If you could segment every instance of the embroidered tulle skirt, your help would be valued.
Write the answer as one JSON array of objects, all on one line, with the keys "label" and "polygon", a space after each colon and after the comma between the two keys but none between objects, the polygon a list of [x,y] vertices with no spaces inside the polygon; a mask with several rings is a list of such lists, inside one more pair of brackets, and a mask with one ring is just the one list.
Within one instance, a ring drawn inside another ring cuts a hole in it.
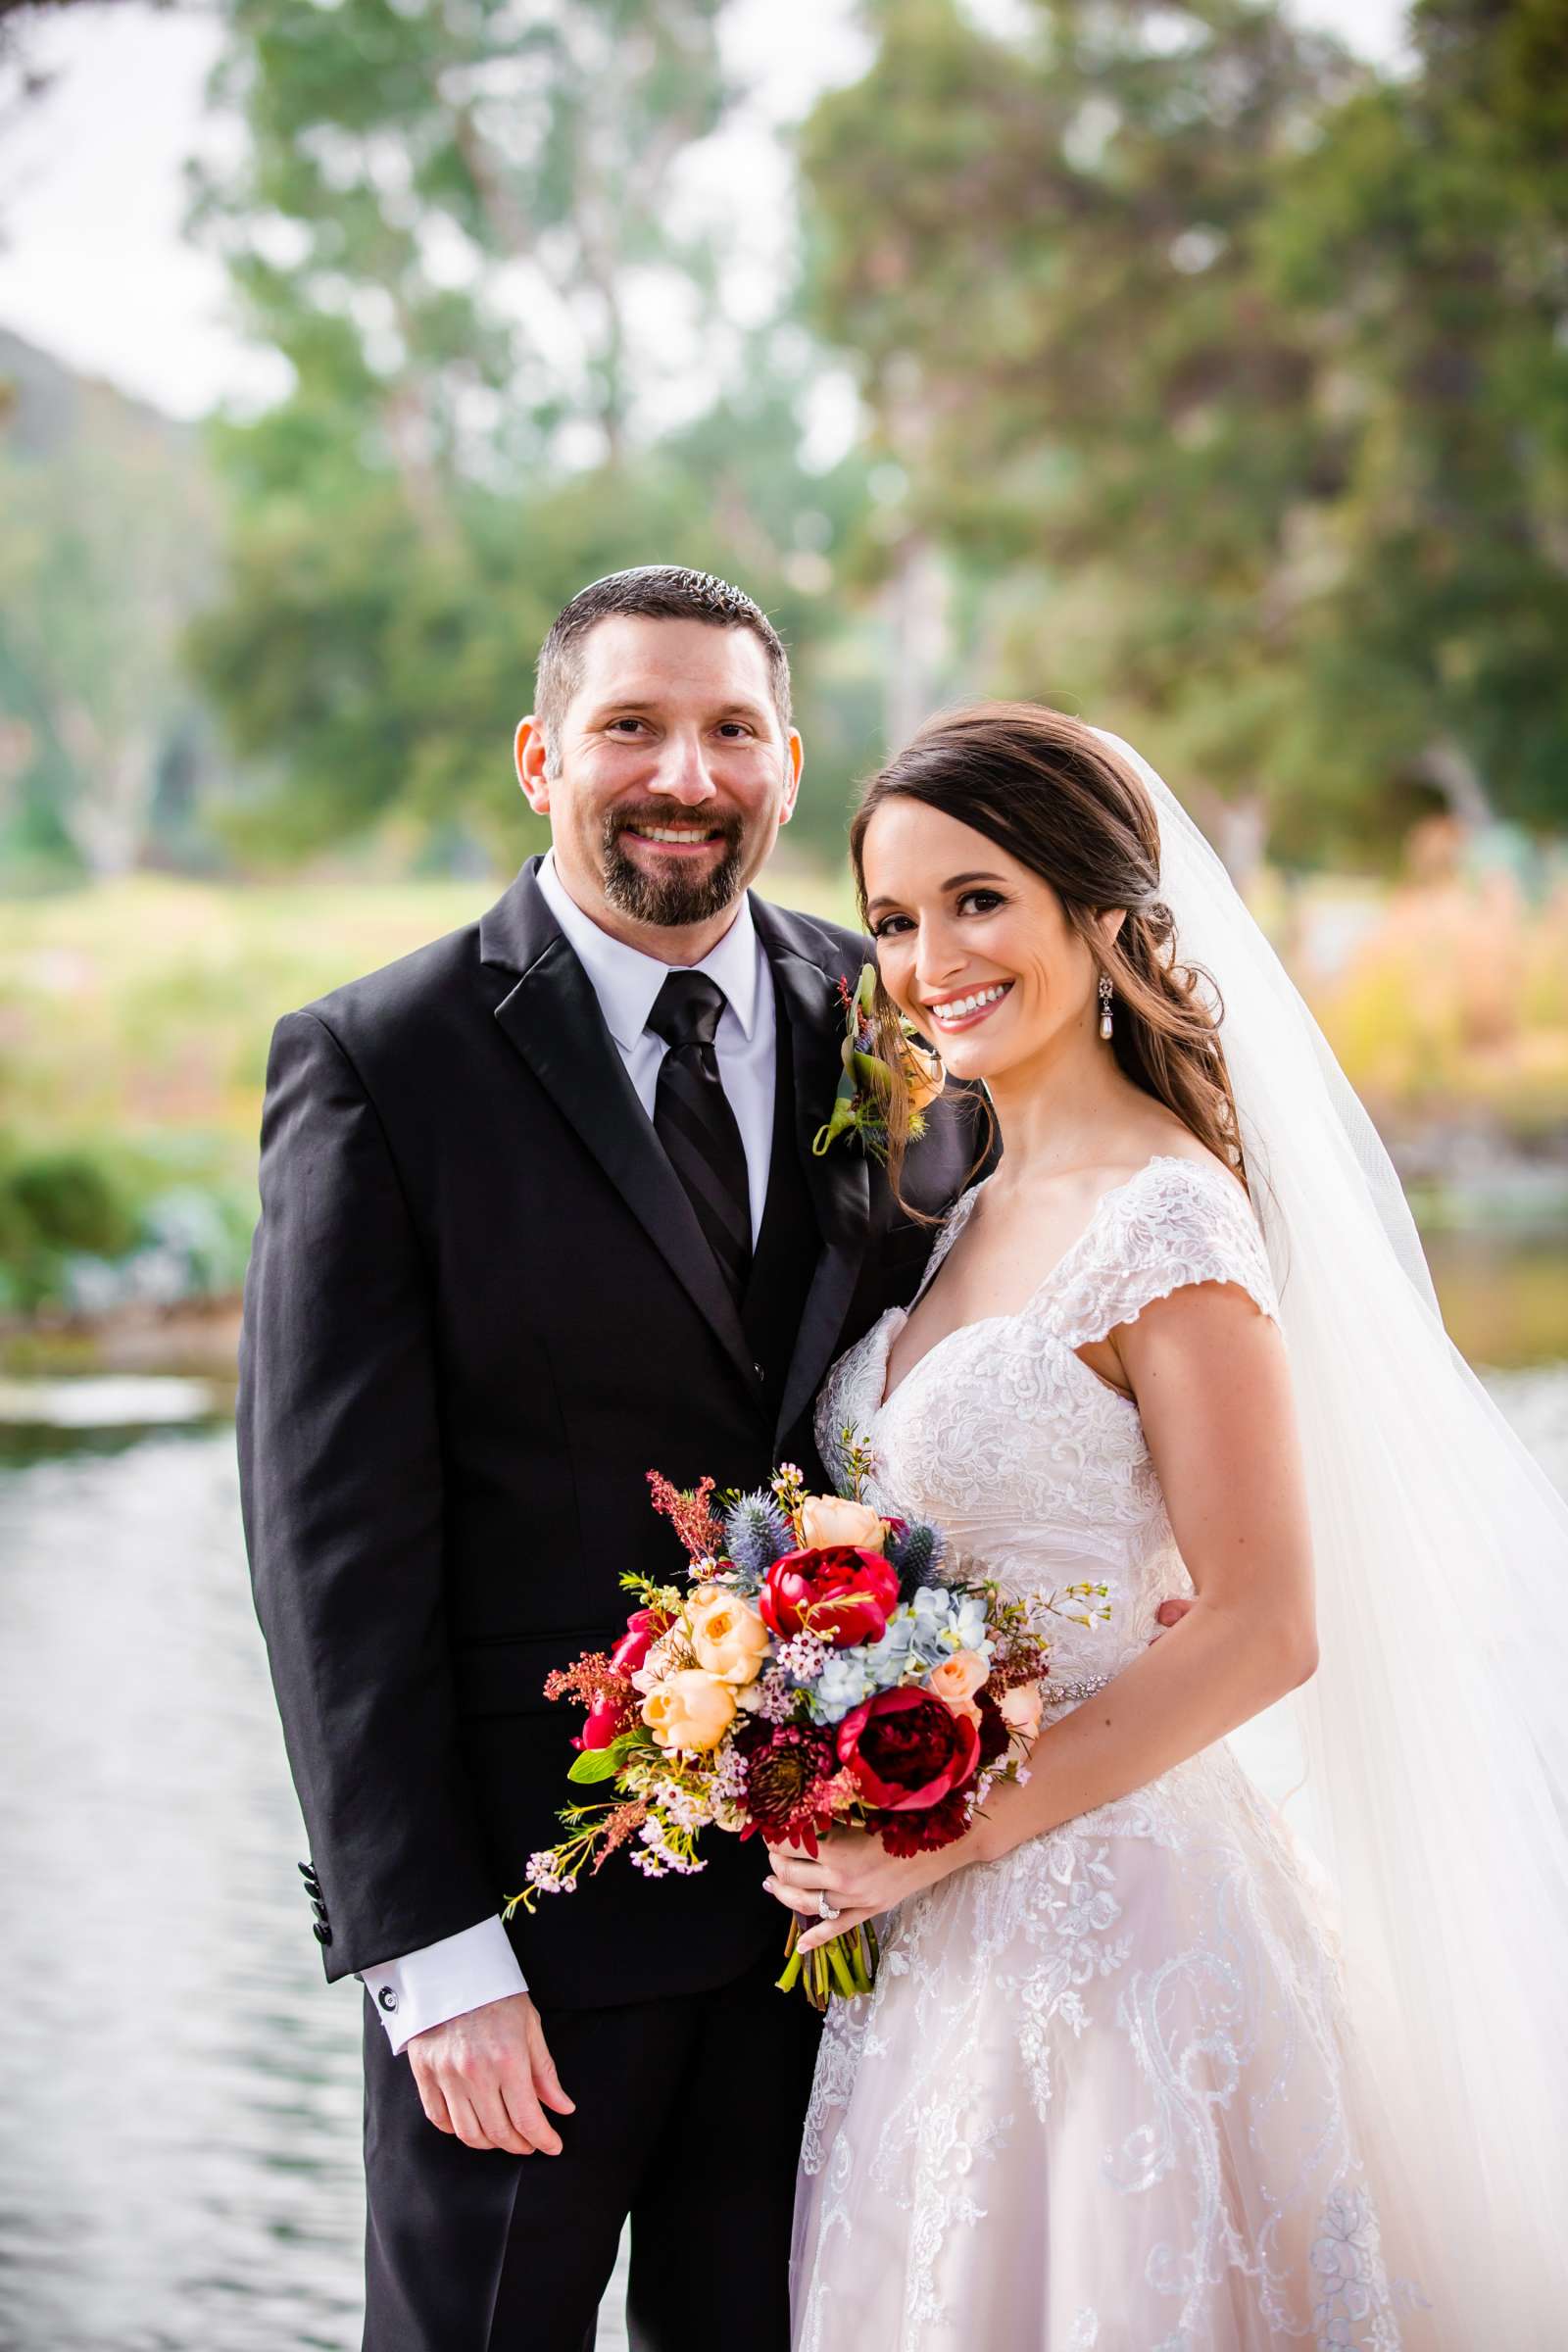
[{"label": "embroidered tulle skirt", "polygon": [[1242,2352],[1294,2341],[1373,2352],[1439,2346],[1400,2264],[1411,2255],[1393,2206],[1397,2184],[1346,2027],[1331,1927],[1306,1865],[1223,1745],[1140,1792],[987,1865],[958,1872],[892,1915],[874,1994],[830,2017],[805,2140],[796,2221],[795,2343],[804,2352]]}]

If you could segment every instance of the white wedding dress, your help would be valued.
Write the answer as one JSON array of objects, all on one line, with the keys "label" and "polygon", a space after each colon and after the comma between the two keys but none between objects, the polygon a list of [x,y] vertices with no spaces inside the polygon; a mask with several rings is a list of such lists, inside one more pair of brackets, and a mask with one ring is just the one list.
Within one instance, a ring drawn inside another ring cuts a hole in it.
[{"label": "white wedding dress", "polygon": [[[800,2352],[1231,2352],[1294,2342],[1373,2352],[1454,2341],[1428,2334],[1419,2286],[1402,2277],[1390,2165],[1372,2154],[1373,2107],[1347,2023],[1323,1881],[1222,1742],[1140,1790],[913,1897],[883,1922],[883,1959],[873,1993],[829,2015],[804,2142],[796,2229],[795,2342]],[[931,1516],[966,1566],[1021,1595],[1102,1578],[1113,1614],[1094,1629],[1059,1622],[1049,1691],[1113,1674],[1145,1651],[1161,1599],[1191,1591],[1134,1404],[1103,1384],[1075,1351],[1184,1284],[1228,1282],[1278,1317],[1270,1260],[1245,1194],[1218,1165],[1160,1156],[1102,1200],[1087,1230],[1021,1312],[961,1327],[932,1348],[884,1402],[888,1351],[905,1314],[894,1308],[834,1367],[817,1406],[817,1441],[832,1471],[846,1423],[874,1449],[877,1501]],[[925,1278],[928,1283],[973,1207],[978,1186],[954,1207]]]}]

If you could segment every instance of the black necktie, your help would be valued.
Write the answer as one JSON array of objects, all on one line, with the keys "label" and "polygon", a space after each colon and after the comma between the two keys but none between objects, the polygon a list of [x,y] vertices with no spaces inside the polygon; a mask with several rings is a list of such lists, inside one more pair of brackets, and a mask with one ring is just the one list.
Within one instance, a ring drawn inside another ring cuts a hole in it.
[{"label": "black necktie", "polygon": [[713,1040],[727,1001],[721,988],[697,970],[671,971],[660,990],[646,1025],[669,1047],[659,1071],[654,1122],[659,1139],[690,1198],[703,1231],[737,1299],[744,1290],[752,1256],[750,1199],[746,1157],[739,1129],[721,1081]]}]

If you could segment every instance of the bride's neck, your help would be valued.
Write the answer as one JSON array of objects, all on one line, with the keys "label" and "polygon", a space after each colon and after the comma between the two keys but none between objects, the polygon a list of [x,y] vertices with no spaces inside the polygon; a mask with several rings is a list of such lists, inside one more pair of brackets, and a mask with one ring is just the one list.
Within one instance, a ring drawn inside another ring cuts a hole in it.
[{"label": "bride's neck", "polygon": [[1110,1135],[1125,1122],[1127,1084],[1108,1047],[1095,1034],[1074,1033],[1054,1041],[1042,1053],[986,1082],[1004,1152],[1006,1188],[1106,1157]]}]

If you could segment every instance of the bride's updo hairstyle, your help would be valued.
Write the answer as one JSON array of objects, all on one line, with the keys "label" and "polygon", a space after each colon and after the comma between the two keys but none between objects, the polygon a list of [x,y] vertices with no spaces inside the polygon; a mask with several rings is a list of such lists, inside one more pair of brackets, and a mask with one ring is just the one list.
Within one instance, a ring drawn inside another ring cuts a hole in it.
[{"label": "bride's updo hairstyle", "polygon": [[[878,808],[897,796],[916,800],[982,834],[1049,884],[1115,994],[1112,1050],[1126,1077],[1169,1108],[1198,1140],[1247,1181],[1238,1119],[1218,1029],[1224,1009],[1210,976],[1178,960],[1173,917],[1157,895],[1160,847],[1156,813],[1138,776],[1087,724],[1044,706],[1019,702],[983,704],[934,715],[865,787],[851,827],[851,851],[863,922],[868,918],[863,857],[867,829]],[[888,1110],[889,1167],[896,1191],[909,1134],[910,1102],[901,1076]],[[899,1072],[897,1010],[879,983],[874,1009],[883,1058]],[[1117,907],[1125,914],[1116,938],[1108,943],[1095,916]]]}]

